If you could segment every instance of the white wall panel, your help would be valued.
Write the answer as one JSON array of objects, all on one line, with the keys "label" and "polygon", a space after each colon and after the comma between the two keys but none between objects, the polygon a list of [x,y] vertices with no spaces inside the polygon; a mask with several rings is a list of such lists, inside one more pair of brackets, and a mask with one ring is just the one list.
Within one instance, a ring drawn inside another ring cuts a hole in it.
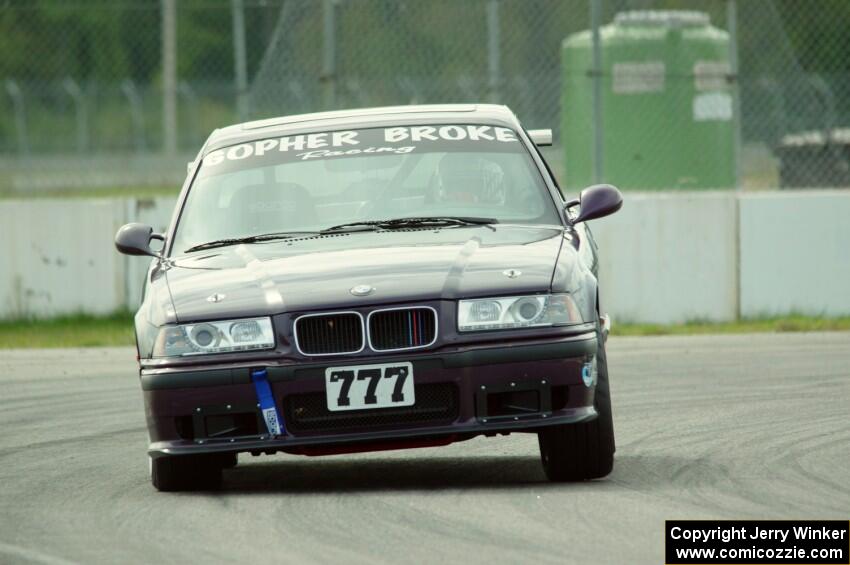
[{"label": "white wall panel", "polygon": [[114,199],[32,199],[0,201],[0,316],[5,317],[28,315],[45,316],[78,312],[109,313],[125,301],[123,258],[114,251],[113,238],[115,231],[124,221],[125,202]]},{"label": "white wall panel", "polygon": [[615,322],[676,323],[699,319],[716,321],[733,320],[737,312],[737,242],[735,193],[691,192],[687,193],[625,193],[623,208],[613,216],[591,222],[591,227],[600,249],[600,294],[603,308],[611,314]]},{"label": "white wall panel", "polygon": [[[747,317],[801,312],[811,315],[850,315],[850,191],[778,191],[750,194],[707,192],[681,193],[626,193],[623,210],[610,217],[590,222],[601,251],[600,278],[603,306],[617,322],[673,323],[696,319],[733,320],[740,313]],[[150,259],[120,256],[112,246],[116,229],[128,221],[144,222],[161,232],[169,225],[175,202],[174,197],[151,199],[48,199],[0,201],[0,318],[27,315],[45,316],[77,312],[105,313],[138,304],[143,279]]]},{"label": "white wall panel", "polygon": [[850,315],[850,191],[787,191],[742,195],[740,200],[741,262],[741,315],[747,317],[782,314],[796,312],[812,315]]}]

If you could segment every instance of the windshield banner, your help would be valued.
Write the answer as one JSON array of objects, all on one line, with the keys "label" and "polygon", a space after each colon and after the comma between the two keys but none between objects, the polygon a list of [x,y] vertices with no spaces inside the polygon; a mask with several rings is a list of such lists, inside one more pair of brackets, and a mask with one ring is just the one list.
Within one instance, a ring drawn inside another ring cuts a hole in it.
[{"label": "windshield banner", "polygon": [[[429,125],[379,128],[300,134],[252,141],[213,151],[204,157],[202,173],[213,174],[240,169],[291,162],[370,155],[387,155],[420,152],[514,152],[519,150],[515,132],[508,128],[485,125]],[[228,165],[238,163],[236,167]]]}]

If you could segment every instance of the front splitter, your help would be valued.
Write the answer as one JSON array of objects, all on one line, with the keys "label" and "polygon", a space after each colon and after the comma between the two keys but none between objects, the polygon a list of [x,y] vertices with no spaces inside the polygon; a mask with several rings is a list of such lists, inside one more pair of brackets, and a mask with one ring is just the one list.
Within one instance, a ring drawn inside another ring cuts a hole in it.
[{"label": "front splitter", "polygon": [[192,441],[156,442],[149,445],[148,454],[154,458],[170,456],[212,453],[243,452],[272,452],[300,446],[328,446],[380,441],[438,437],[455,435],[464,436],[471,436],[503,432],[537,431],[541,428],[559,425],[580,423],[596,418],[597,414],[593,407],[583,407],[570,410],[560,411],[557,416],[545,413],[519,417],[488,418],[486,423],[480,420],[470,424],[457,424],[435,427],[426,427],[397,430],[386,430],[360,433],[297,437],[293,436],[280,436],[272,437],[265,435],[235,438],[201,439]]}]

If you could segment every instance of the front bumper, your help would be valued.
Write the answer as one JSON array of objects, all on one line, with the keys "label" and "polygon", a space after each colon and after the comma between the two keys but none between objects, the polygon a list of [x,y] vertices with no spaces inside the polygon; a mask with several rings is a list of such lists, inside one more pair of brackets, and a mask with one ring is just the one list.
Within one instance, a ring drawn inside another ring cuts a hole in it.
[{"label": "front bumper", "polygon": [[[222,452],[266,452],[283,451],[309,453],[309,448],[338,446],[341,450],[358,444],[415,443],[419,440],[445,442],[486,434],[528,431],[547,426],[585,421],[597,416],[593,406],[595,383],[588,386],[582,378],[582,368],[596,353],[598,339],[594,331],[555,339],[484,346],[465,346],[430,352],[415,351],[356,360],[360,364],[406,361],[412,362],[416,386],[450,386],[455,403],[450,416],[431,421],[414,421],[383,418],[372,422],[352,421],[352,425],[333,429],[301,429],[287,424],[287,435],[270,437],[262,425],[250,376],[252,368],[266,367],[276,403],[287,423],[284,399],[325,393],[324,371],[328,366],[352,364],[350,359],[327,359],[306,363],[271,359],[260,363],[173,369],[143,369],[141,375],[150,439],[149,454],[153,456]],[[252,413],[256,418],[256,427],[248,434],[222,434],[220,425],[215,433],[208,433],[210,418],[237,418],[250,423]],[[498,401],[507,394],[524,392],[537,399],[532,407],[513,412],[505,411]]]}]

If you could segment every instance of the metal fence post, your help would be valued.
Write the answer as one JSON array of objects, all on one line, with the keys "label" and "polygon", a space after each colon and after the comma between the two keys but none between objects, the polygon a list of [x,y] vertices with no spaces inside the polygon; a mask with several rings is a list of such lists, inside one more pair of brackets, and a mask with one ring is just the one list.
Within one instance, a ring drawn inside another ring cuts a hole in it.
[{"label": "metal fence post", "polygon": [[172,155],[176,152],[177,140],[177,84],[176,5],[176,0],[161,0],[162,50],[163,86],[163,151],[168,155]]},{"label": "metal fence post", "polygon": [[144,128],[144,116],[142,102],[137,90],[134,81],[127,79],[121,83],[121,90],[127,99],[130,109],[130,115],[134,132],[134,142],[135,148],[138,153],[144,153],[146,150],[146,146]]},{"label": "metal fence post", "polygon": [[501,73],[500,48],[500,25],[499,6],[500,0],[489,0],[487,8],[488,46],[488,59],[489,81],[488,87],[489,101],[497,104],[500,100],[500,78]]},{"label": "metal fence post", "polygon": [[742,146],[741,135],[741,114],[740,91],[740,82],[738,58],[737,29],[737,5],[736,0],[727,0],[727,22],[729,37],[729,49],[730,85],[732,94],[733,112],[733,126],[734,130],[733,149],[735,188],[741,190],[741,150]]},{"label": "metal fence post", "polygon": [[336,0],[323,0],[323,66],[321,80],[323,84],[323,99],[325,110],[334,109],[336,105],[336,23],[335,19]]},{"label": "metal fence post", "polygon": [[89,142],[88,121],[87,108],[83,92],[76,81],[69,77],[63,81],[63,88],[72,99],[75,105],[76,115],[76,138],[78,152],[82,154],[88,152]]},{"label": "metal fence post", "polygon": [[233,41],[234,59],[234,75],[237,113],[239,121],[246,121],[248,113],[248,99],[246,49],[244,6],[243,0],[232,0],[231,4],[232,12]]},{"label": "metal fence post", "polygon": [[29,144],[23,95],[20,88],[15,80],[9,79],[5,81],[5,88],[12,101],[15,117],[15,126],[18,143],[19,154],[23,157],[29,156]]},{"label": "metal fence post", "polygon": [[590,0],[590,6],[592,37],[592,68],[591,72],[593,83],[592,87],[593,97],[592,107],[593,117],[593,175],[594,183],[601,183],[603,179],[604,164],[603,125],[602,90],[602,59],[600,35],[601,17],[601,0]]},{"label": "metal fence post", "polygon": [[189,119],[190,127],[189,129],[190,135],[188,135],[189,141],[194,144],[198,144],[203,143],[204,132],[200,128],[200,120],[198,108],[199,106],[198,97],[192,87],[186,81],[180,81],[178,85],[178,93],[183,98]]}]

